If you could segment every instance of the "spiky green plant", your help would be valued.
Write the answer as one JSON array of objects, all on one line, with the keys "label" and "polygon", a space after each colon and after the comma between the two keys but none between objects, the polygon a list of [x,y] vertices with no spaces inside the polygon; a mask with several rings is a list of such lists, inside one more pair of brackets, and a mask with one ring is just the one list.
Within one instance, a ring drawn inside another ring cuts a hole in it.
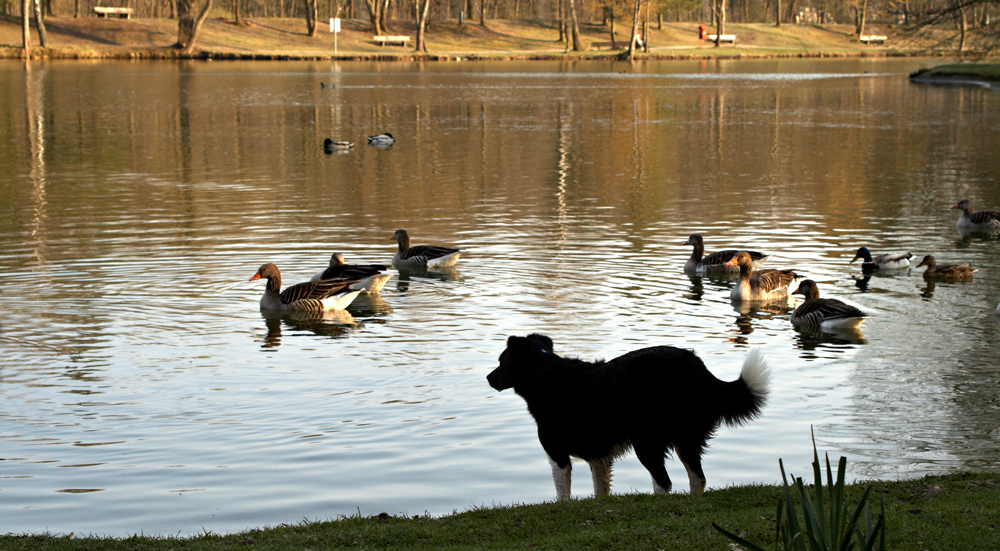
[{"label": "spiky green plant", "polygon": [[[832,474],[829,456],[825,454],[827,483],[824,488],[815,439],[813,435],[814,460],[812,464],[815,483],[809,488],[802,483],[802,478],[794,478],[794,487],[801,514],[800,519],[793,496],[781,459],[778,459],[784,485],[784,499],[779,499],[777,506],[776,536],[775,549],[780,544],[784,545],[783,549],[793,551],[845,551],[857,548],[867,551],[885,549],[885,521],[884,503],[880,503],[880,515],[873,521],[868,501],[872,489],[869,485],[852,513],[845,490],[846,457],[840,457],[835,482]],[[722,534],[750,551],[765,551],[764,548],[728,531],[714,523],[714,527]]]}]

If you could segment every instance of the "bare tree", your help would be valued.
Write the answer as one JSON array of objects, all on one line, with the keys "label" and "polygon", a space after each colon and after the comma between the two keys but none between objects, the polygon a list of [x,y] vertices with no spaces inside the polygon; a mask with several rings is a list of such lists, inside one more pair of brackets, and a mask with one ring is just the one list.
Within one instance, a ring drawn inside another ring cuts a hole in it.
[{"label": "bare tree", "polygon": [[417,21],[416,40],[415,51],[420,52],[427,52],[425,35],[430,4],[430,0],[420,0],[420,2],[417,6]]},{"label": "bare tree", "polygon": [[369,14],[373,34],[378,35],[382,35],[386,33],[386,13],[389,0],[363,0]]},{"label": "bare tree", "polygon": [[35,0],[32,2],[35,19],[35,24],[39,34],[40,47],[47,47],[48,42],[47,39],[47,33],[45,27],[41,9],[40,0]]},{"label": "bare tree", "polygon": [[715,14],[717,26],[716,33],[715,47],[720,47],[722,38],[725,31],[726,13],[726,8],[725,4],[726,0],[715,0]]},{"label": "bare tree", "polygon": [[[907,19],[912,22],[904,28],[905,34],[915,37],[921,37],[935,41],[937,48],[945,48],[957,42],[958,52],[971,51],[980,56],[989,56],[1000,50],[1000,27],[996,15],[1000,5],[1000,0],[942,0],[938,2],[914,4],[909,11]],[[942,38],[942,31],[950,28],[955,30],[955,34],[950,34]],[[972,12],[971,23],[969,16]]]},{"label": "bare tree", "polygon": [[640,10],[642,0],[634,0],[633,20],[629,44],[627,50],[623,53],[622,58],[630,61],[634,59],[635,47],[638,37]]},{"label": "bare tree", "polygon": [[865,28],[867,13],[868,0],[857,0],[854,7],[855,13],[855,34],[860,37],[865,32]]},{"label": "bare tree", "polygon": [[195,0],[177,0],[178,34],[178,40],[175,47],[180,49],[183,54],[190,54],[194,49],[195,43],[202,24],[207,17],[212,5],[212,0],[207,0],[199,14],[195,17],[194,8],[194,4]]},{"label": "bare tree", "polygon": [[31,50],[30,29],[31,0],[23,0],[22,7],[22,38],[24,55],[26,59],[30,59],[32,54]]},{"label": "bare tree", "polygon": [[583,51],[583,46],[580,34],[577,13],[576,14],[575,0],[568,0],[568,9],[570,17],[570,25],[571,27],[570,32],[572,39],[572,47],[573,51]]},{"label": "bare tree", "polygon": [[318,0],[304,0],[305,16],[307,27],[308,36],[315,37],[318,32]]}]

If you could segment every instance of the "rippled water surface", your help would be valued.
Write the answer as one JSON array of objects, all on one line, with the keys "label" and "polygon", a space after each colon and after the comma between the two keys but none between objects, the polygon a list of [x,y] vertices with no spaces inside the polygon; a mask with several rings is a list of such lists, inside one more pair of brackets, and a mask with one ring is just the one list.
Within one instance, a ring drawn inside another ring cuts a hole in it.
[{"label": "rippled water surface", "polygon": [[[795,474],[809,469],[811,426],[821,452],[848,456],[850,476],[897,478],[958,470],[1000,468],[999,333],[994,311],[1000,298],[1000,242],[989,236],[960,236],[952,204],[964,197],[983,208],[1000,208],[1000,94],[984,89],[911,85],[905,75],[936,60],[863,60],[618,63],[68,63],[0,64],[0,531],[127,535],[220,532],[354,514],[444,514],[484,505],[545,501],[555,498],[548,465],[521,398],[489,389],[485,379],[509,335],[544,331],[562,354],[597,359],[659,343],[695,349],[719,378],[734,379],[750,347],[762,348],[773,370],[772,397],[762,417],[744,428],[719,430],[704,462],[710,488],[779,480],[778,458]],[[336,250],[358,263],[390,262],[395,228],[408,228],[415,241],[467,248],[455,271],[396,274],[379,295],[361,297],[345,311],[318,319],[263,316],[257,304],[264,285],[247,280],[263,262],[276,262],[288,284],[308,279]],[[871,312],[861,334],[827,334],[793,329],[788,305],[742,309],[729,301],[730,281],[686,277],[681,268],[691,249],[680,243],[697,230],[710,250],[747,247],[772,253],[767,267],[791,267],[817,281],[822,291]],[[928,285],[918,270],[866,280],[849,260],[862,244],[876,252],[905,251],[979,266],[973,283]],[[631,455],[616,466],[614,492],[650,492],[649,476]],[[358,142],[347,154],[325,155],[319,145],[326,136]],[[389,150],[366,147],[363,136],[388,131],[398,138]],[[579,464],[574,495],[591,494],[586,465]],[[687,488],[683,467],[667,462],[677,488]]]}]

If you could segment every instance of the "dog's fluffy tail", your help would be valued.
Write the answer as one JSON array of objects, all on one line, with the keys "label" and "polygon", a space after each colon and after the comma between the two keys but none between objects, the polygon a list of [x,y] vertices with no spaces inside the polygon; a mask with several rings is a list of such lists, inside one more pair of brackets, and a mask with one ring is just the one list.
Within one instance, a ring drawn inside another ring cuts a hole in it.
[{"label": "dog's fluffy tail", "polygon": [[723,396],[721,417],[724,423],[729,426],[738,426],[757,417],[761,412],[769,391],[770,373],[767,363],[760,349],[752,349],[744,362],[739,379],[726,384],[726,391]]}]

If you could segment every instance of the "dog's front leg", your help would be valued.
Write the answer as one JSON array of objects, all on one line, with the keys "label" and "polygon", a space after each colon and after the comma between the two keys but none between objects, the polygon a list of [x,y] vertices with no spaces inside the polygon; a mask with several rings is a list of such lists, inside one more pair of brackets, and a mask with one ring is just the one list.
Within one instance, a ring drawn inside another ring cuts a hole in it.
[{"label": "dog's front leg", "polygon": [[600,459],[588,461],[591,471],[595,496],[605,496],[610,493],[612,469],[613,462],[609,457]]},{"label": "dog's front leg", "polygon": [[558,461],[549,457],[552,468],[553,478],[557,494],[557,499],[561,501],[569,500],[571,493],[571,476],[572,466],[567,455],[564,461],[564,466],[560,466]]}]

